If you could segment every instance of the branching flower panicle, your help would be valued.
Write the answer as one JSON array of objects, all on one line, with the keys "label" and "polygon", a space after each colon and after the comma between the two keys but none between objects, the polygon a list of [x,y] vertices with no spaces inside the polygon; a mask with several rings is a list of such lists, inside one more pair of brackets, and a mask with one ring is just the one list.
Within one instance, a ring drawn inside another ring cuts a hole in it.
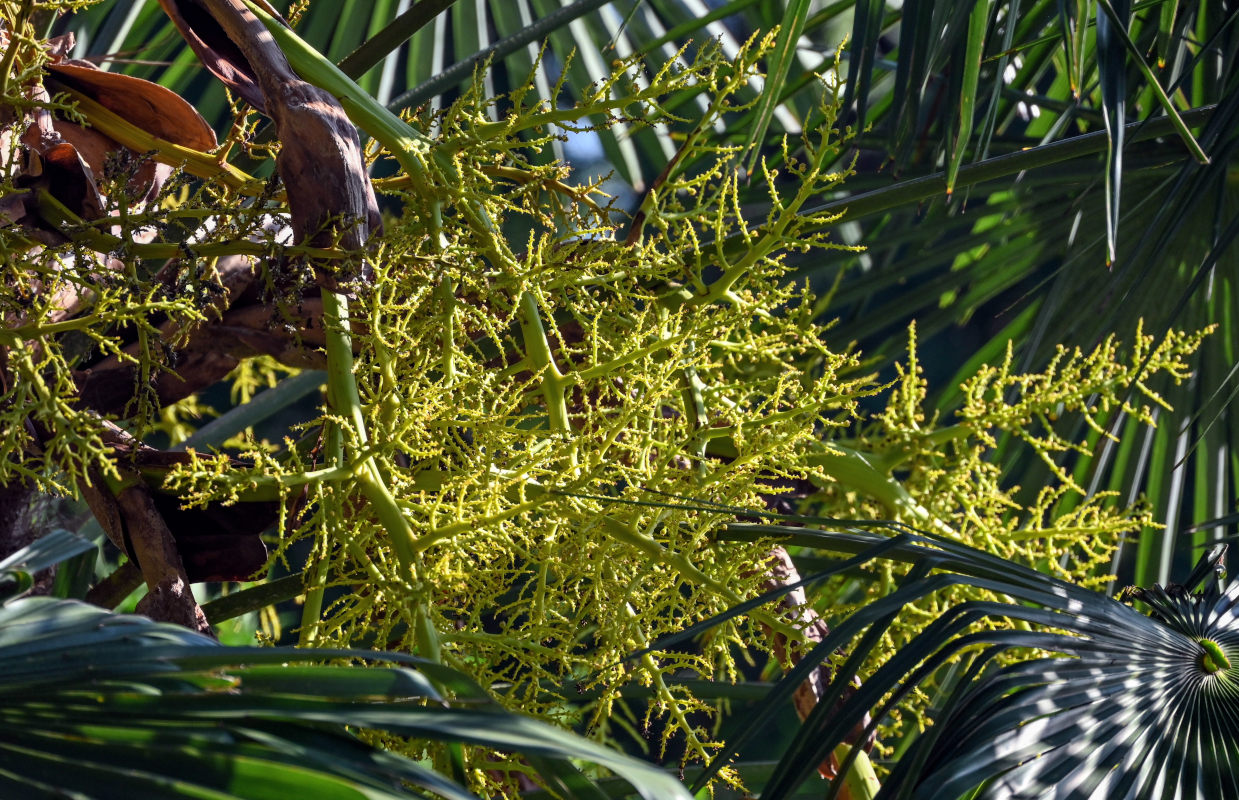
[{"label": "branching flower panicle", "polygon": [[[1059,433],[1055,423],[1061,415],[1077,414],[1093,431],[1109,436],[1106,424],[1117,410],[1152,424],[1149,404],[1163,404],[1142,382],[1158,371],[1182,381],[1190,375],[1187,360],[1209,331],[1190,334],[1171,331],[1160,341],[1138,329],[1126,354],[1114,335],[1089,353],[1061,349],[1041,373],[1016,373],[1011,350],[999,366],[983,366],[961,386],[963,402],[950,424],[927,414],[923,404],[928,391],[916,355],[915,327],[910,333],[908,361],[898,367],[899,379],[891,386],[886,408],[858,430],[858,436],[835,445],[846,455],[826,458],[828,478],[821,496],[826,516],[857,515],[892,519],[933,531],[1084,586],[1101,586],[1108,582],[1111,559],[1123,538],[1155,524],[1144,502],[1121,506],[1112,492],[1086,493],[1070,475],[1063,456],[1089,453],[1084,445]],[[991,593],[973,588],[954,587],[914,604],[886,635],[884,650],[896,652],[949,608],[967,600],[1003,600]],[[1012,437],[1039,455],[1058,482],[1038,489],[1029,501],[1020,486],[1004,485],[1002,470],[992,456],[1002,437]],[[888,564],[879,566],[858,600],[833,606],[845,613],[891,591],[904,569]],[[924,714],[916,713],[917,724],[923,724]]]}]

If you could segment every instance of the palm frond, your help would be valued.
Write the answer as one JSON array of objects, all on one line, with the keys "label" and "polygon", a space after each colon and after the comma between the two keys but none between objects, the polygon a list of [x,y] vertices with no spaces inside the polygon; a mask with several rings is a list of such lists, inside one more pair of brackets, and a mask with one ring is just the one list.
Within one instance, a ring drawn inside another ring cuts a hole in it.
[{"label": "palm frond", "polygon": [[[419,739],[466,743],[524,753],[549,785],[568,797],[595,798],[598,792],[570,761],[576,759],[603,765],[628,781],[646,800],[688,796],[673,776],[571,734],[498,708],[474,682],[449,668],[407,656],[358,651],[228,648],[182,628],[114,614],[76,602],[29,597],[0,607],[1,782],[8,797],[114,797],[125,796],[274,798],[297,792],[313,797],[378,798],[417,796],[472,799],[469,791],[418,762],[373,748],[348,732],[349,726]],[[362,659],[379,666],[340,665]],[[444,703],[441,688],[456,699]]]},{"label": "palm frond", "polygon": [[[964,602],[931,623],[910,645],[891,655],[834,714],[828,712],[848,681],[836,680],[804,725],[763,790],[762,797],[787,797],[872,708],[875,727],[889,710],[949,662],[965,667],[942,697],[931,726],[917,736],[882,786],[881,798],[1067,798],[1071,800],[1231,795],[1239,791],[1239,661],[1239,583],[1224,584],[1217,573],[1225,547],[1211,549],[1183,586],[1156,587],[1131,594],[1154,609],[1149,616],[1124,603],[940,537],[910,531],[894,537],[853,530],[832,531],[735,524],[727,535],[739,538],[778,536],[788,545],[909,562],[913,567],[891,594],[840,621],[810,657],[821,660],[842,648],[850,657],[836,672],[844,676],[875,647],[882,631],[908,603],[951,585],[967,585],[1006,594],[1013,602]],[[1050,654],[1001,666],[994,659],[1019,648],[1033,648]],[[972,623],[1001,618],[1026,624],[978,631]],[[728,759],[735,751],[728,745],[718,758]]]}]

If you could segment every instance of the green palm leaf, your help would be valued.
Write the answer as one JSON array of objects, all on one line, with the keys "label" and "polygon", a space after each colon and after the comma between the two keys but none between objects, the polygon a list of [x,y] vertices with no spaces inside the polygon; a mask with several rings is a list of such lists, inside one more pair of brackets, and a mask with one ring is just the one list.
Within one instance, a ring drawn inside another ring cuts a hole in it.
[{"label": "green palm leaf", "polygon": [[[566,797],[597,798],[598,790],[569,760],[578,759],[602,765],[629,781],[646,800],[688,796],[677,781],[665,773],[568,733],[497,708],[471,680],[449,668],[407,656],[356,651],[228,648],[181,628],[113,614],[76,602],[29,597],[0,607],[0,793],[14,797],[99,797],[287,798],[295,793],[317,798],[474,797],[460,785],[418,762],[373,748],[348,732],[349,726],[414,738],[466,743],[523,753],[545,782]],[[339,659],[384,661],[389,666],[369,667],[320,663]],[[450,705],[442,700],[444,689],[456,698]]]},{"label": "green palm leaf", "polygon": [[[1204,556],[1186,585],[1132,592],[1154,608],[1150,616],[1118,601],[953,542],[924,534],[905,533],[892,539],[874,534],[738,525],[729,534],[740,539],[781,534],[787,544],[911,562],[916,565],[892,594],[841,621],[808,658],[823,659],[843,647],[850,657],[836,672],[848,676],[904,606],[948,585],[963,584],[1005,594],[1015,603],[965,602],[932,622],[909,646],[892,655],[832,717],[827,712],[847,681],[835,681],[810,715],[764,789],[763,798],[788,796],[872,708],[876,724],[891,707],[949,662],[967,667],[942,699],[934,721],[895,765],[879,796],[885,798],[1061,798],[1073,800],[1235,796],[1239,786],[1239,583],[1224,584],[1213,570],[1222,561],[1224,546]],[[997,667],[993,659],[1012,648],[1036,648],[1054,655]],[[1029,625],[971,633],[973,621],[1002,618]],[[782,683],[796,684],[804,675],[788,675]]]},{"label": "green palm leaf", "polygon": [[[941,721],[943,734],[929,753],[921,786],[941,786],[934,797],[955,797],[959,788],[974,782],[978,769],[989,774],[1004,770],[984,791],[988,797],[1128,798],[1188,796],[1230,796],[1239,790],[1235,775],[1239,760],[1239,675],[1228,659],[1239,651],[1239,583],[1221,590],[1213,583],[1199,596],[1155,588],[1142,596],[1155,603],[1155,615],[1149,618],[1115,603],[1103,624],[1091,622],[1068,629],[1088,638],[1064,637],[1058,648],[1066,658],[1040,659],[1011,666],[981,682],[949,709]],[[1226,656],[1212,662],[1211,648]]]}]

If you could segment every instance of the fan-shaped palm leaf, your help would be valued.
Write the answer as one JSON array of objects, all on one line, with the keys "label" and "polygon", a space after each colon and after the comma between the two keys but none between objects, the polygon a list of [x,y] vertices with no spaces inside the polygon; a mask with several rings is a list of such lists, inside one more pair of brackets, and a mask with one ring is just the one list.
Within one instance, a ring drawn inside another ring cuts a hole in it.
[{"label": "fan-shaped palm leaf", "polygon": [[[785,797],[840,743],[865,712],[875,708],[875,721],[945,664],[962,661],[966,667],[942,700],[932,724],[893,767],[880,798],[1069,798],[1073,800],[1236,796],[1239,784],[1239,583],[1225,584],[1213,570],[1222,560],[1224,546],[1204,556],[1186,585],[1133,592],[1154,609],[1148,616],[1121,602],[953,542],[923,534],[904,533],[894,539],[873,534],[734,525],[729,535],[740,538],[781,535],[785,542],[824,550],[859,554],[847,566],[876,557],[902,560],[916,565],[893,593],[838,623],[811,656],[820,661],[842,647],[850,656],[837,674],[849,675],[905,604],[951,584],[964,584],[1008,595],[1014,603],[966,602],[934,621],[909,646],[892,655],[833,715],[830,701],[844,692],[846,681],[837,681],[807,720],[764,789],[763,798]],[[998,667],[993,659],[1014,648],[1035,648],[1053,655]],[[1023,621],[1026,625],[977,633],[971,624],[983,618]],[[718,758],[726,760],[734,751],[728,747]],[[784,684],[801,679],[789,673]]]}]

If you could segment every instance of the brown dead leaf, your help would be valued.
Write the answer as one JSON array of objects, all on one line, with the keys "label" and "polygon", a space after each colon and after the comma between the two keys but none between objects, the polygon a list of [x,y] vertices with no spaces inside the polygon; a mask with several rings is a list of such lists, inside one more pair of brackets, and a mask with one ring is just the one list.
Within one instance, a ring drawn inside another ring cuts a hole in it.
[{"label": "brown dead leaf", "polygon": [[[276,165],[287,194],[291,214],[294,243],[352,251],[361,250],[370,235],[381,230],[381,219],[355,127],[333,95],[299,78],[261,21],[239,0],[159,0],[211,71],[222,53],[235,53],[229,59],[230,69],[245,70],[246,80],[261,92],[262,108],[274,120],[281,143]],[[329,290],[337,289],[339,276],[315,264],[320,285]]]},{"label": "brown dead leaf", "polygon": [[[233,41],[200,0],[159,0],[160,4],[207,69],[249,104],[260,111],[267,113],[267,103],[253,68],[240,47]],[[265,9],[276,18],[283,19],[270,5],[260,0]]]},{"label": "brown dead leaf", "polygon": [[213,129],[193,107],[176,93],[149,81],[129,76],[71,64],[49,64],[45,69],[65,85],[87,96],[151,134],[168,142],[204,152],[215,149],[218,143]]},{"label": "brown dead leaf", "polygon": [[[108,136],[92,128],[86,128],[68,121],[55,120],[55,129],[63,139],[73,145],[91,170],[96,184],[103,182],[105,165],[109,156],[128,149]],[[158,193],[163,184],[172,173],[172,166],[147,158],[137,165],[132,177],[129,181],[127,197],[134,203],[140,204],[151,201]]]},{"label": "brown dead leaf", "polygon": [[64,141],[51,125],[35,122],[28,127],[21,140],[34,154],[24,174],[18,177],[18,185],[35,189],[44,188],[58,201],[82,219],[96,219],[103,215],[103,201],[95,182],[92,170],[73,144]]}]

